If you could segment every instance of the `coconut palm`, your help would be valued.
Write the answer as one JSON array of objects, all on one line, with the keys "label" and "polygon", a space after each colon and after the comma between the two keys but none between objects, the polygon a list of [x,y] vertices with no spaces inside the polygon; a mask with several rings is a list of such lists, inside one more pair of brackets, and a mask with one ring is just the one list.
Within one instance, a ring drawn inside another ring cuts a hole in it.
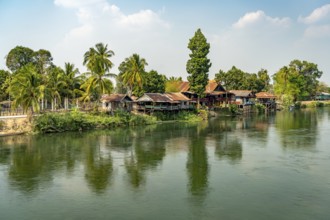
[{"label": "coconut palm", "polygon": [[56,109],[59,105],[61,102],[61,94],[65,89],[65,88],[67,85],[65,78],[64,71],[59,67],[54,66],[50,68],[46,78],[46,82],[47,90],[46,88],[47,93],[51,100],[52,110],[56,110]]},{"label": "coconut palm", "polygon": [[36,67],[32,64],[28,64],[19,70],[17,72],[13,77],[10,85],[8,91],[13,99],[13,107],[16,108],[20,106],[26,111],[30,109],[32,114],[40,111],[40,100],[44,98],[45,87],[43,84],[43,80],[42,75],[37,73]]},{"label": "coconut palm", "polygon": [[83,63],[87,68],[90,72],[88,73],[89,77],[82,85],[81,88],[85,89],[85,100],[88,99],[94,98],[98,100],[101,94],[109,93],[113,90],[112,82],[106,77],[112,77],[115,75],[109,72],[113,65],[113,64],[109,59],[114,55],[113,51],[108,49],[107,46],[102,43],[95,44],[95,48],[90,48],[84,55],[84,61]]},{"label": "coconut palm", "polygon": [[142,88],[143,82],[144,80],[145,66],[148,65],[145,59],[140,57],[138,54],[134,54],[130,57],[125,59],[125,60],[121,65],[121,70],[123,73],[122,78],[124,85],[128,86],[128,92],[131,96],[135,86]]},{"label": "coconut palm", "polygon": [[66,110],[68,107],[69,98],[76,98],[78,95],[79,97],[79,89],[82,83],[82,79],[81,76],[77,76],[78,73],[79,75],[79,72],[78,68],[75,68],[75,65],[70,63],[65,63],[64,70],[64,79],[66,83],[66,86],[63,92],[65,98],[64,105]]}]

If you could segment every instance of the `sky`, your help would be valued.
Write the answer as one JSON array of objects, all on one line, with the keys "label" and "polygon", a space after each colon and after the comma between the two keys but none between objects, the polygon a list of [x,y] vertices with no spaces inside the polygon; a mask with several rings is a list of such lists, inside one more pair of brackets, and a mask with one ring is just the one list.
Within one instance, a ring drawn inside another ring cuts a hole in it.
[{"label": "sky", "polygon": [[0,69],[6,69],[5,58],[11,49],[17,46],[25,46],[34,50],[45,49],[50,51],[54,59],[54,64],[63,67],[65,62],[72,62],[82,73],[87,69],[82,65],[84,53],[100,42],[107,44],[109,49],[113,50],[115,54],[111,59],[115,65],[110,72],[118,74],[118,67],[123,60],[135,53],[146,59],[148,65],[145,70],[155,70],[167,76],[180,76],[187,79],[186,64],[189,57],[188,41],[200,27],[211,47],[209,55],[212,65],[209,73],[211,80],[220,69],[226,71],[235,66],[246,72],[255,73],[263,68],[268,70],[269,75],[275,74],[281,67],[286,66],[294,59],[304,60],[316,63],[323,74],[320,80],[330,85],[330,0],[225,0],[205,0],[201,1],[193,0],[130,0],[0,0]]}]

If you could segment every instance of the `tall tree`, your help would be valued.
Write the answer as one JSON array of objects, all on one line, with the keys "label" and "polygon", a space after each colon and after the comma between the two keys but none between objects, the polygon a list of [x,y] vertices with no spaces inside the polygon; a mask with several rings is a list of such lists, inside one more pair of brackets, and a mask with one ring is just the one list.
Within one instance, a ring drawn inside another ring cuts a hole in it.
[{"label": "tall tree", "polygon": [[92,98],[98,100],[101,94],[111,93],[113,86],[111,80],[108,79],[108,77],[112,77],[115,75],[110,73],[110,69],[114,66],[110,59],[114,54],[113,50],[109,50],[107,46],[102,43],[95,44],[95,48],[90,48],[84,55],[84,59],[83,63],[87,68],[90,72],[88,73],[89,77],[82,85],[82,88],[86,90],[85,96],[86,100]]},{"label": "tall tree", "polygon": [[39,112],[40,108],[39,102],[43,98],[45,87],[43,84],[42,77],[37,71],[36,67],[32,64],[28,64],[19,69],[18,71],[13,77],[10,85],[8,89],[10,94],[13,99],[13,107],[16,108],[19,106],[22,106],[23,110],[26,111],[30,109],[32,113],[35,112]]},{"label": "tall tree", "polygon": [[133,54],[131,57],[127,58],[120,64],[119,69],[122,74],[121,75],[123,84],[127,87],[128,94],[131,95],[133,94],[135,88],[138,87],[142,88],[144,80],[145,70],[145,66],[149,65],[148,64],[144,58],[142,58],[137,54]]},{"label": "tall tree", "polygon": [[205,88],[208,83],[208,76],[209,68],[211,67],[211,63],[207,56],[209,52],[210,46],[205,37],[200,29],[198,29],[193,37],[189,41],[188,47],[191,51],[190,55],[189,53],[190,58],[187,62],[186,69],[189,75],[188,80],[190,84],[190,89],[197,94],[198,99],[197,103],[199,109],[199,98],[204,96]]},{"label": "tall tree", "polygon": [[34,52],[32,49],[25,47],[21,46],[17,46],[11,50],[10,51],[6,57],[6,65],[10,71],[11,69],[12,73],[14,73],[21,68],[26,65],[34,62]]},{"label": "tall tree", "polygon": [[46,74],[46,70],[53,65],[52,60],[53,62],[53,58],[51,54],[48,50],[41,49],[33,53],[33,62],[36,66],[37,70],[40,74]]}]

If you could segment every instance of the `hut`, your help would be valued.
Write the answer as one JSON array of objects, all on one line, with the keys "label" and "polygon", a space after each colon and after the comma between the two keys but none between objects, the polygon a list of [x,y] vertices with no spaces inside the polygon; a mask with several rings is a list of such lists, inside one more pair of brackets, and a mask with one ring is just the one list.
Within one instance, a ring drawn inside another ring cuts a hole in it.
[{"label": "hut", "polygon": [[128,95],[124,94],[113,94],[109,95],[103,95],[101,99],[102,105],[102,109],[106,111],[111,112],[118,110],[124,111],[128,111],[128,112],[132,110],[132,105],[133,101]]},{"label": "hut", "polygon": [[136,110],[147,112],[160,111],[169,111],[186,109],[190,109],[191,107],[191,100],[182,94],[180,93],[145,93],[144,95],[136,100]]},{"label": "hut", "polygon": [[276,110],[276,102],[277,96],[276,96],[273,94],[266,92],[260,92],[255,94],[256,95],[256,99],[258,102],[259,103],[265,106],[265,110],[267,111],[271,111]]},{"label": "hut", "polygon": [[230,90],[229,92],[233,94],[234,94],[234,96],[233,98],[236,104],[239,105],[248,105],[252,104],[252,103],[251,99],[255,98],[255,96],[251,90]]},{"label": "hut", "polygon": [[322,93],[318,93],[315,97],[315,100],[330,100],[330,93],[320,92]]}]

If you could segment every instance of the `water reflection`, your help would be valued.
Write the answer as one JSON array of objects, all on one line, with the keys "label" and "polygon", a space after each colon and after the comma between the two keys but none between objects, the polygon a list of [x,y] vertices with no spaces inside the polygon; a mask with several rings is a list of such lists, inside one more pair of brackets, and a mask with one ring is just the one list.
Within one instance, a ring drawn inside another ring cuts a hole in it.
[{"label": "water reflection", "polygon": [[206,139],[205,130],[199,126],[195,126],[195,127],[191,129],[190,138],[190,142],[187,163],[187,170],[189,182],[188,184],[188,188],[191,194],[204,197],[206,195],[208,187],[208,178],[209,170],[208,157],[206,147]]},{"label": "water reflection", "polygon": [[317,123],[318,125],[318,118],[316,113],[314,109],[307,109],[309,110],[295,111],[291,112],[287,111],[283,111],[277,114],[275,122],[275,126],[279,134],[283,148],[306,149],[311,149],[315,147],[318,134]]}]

